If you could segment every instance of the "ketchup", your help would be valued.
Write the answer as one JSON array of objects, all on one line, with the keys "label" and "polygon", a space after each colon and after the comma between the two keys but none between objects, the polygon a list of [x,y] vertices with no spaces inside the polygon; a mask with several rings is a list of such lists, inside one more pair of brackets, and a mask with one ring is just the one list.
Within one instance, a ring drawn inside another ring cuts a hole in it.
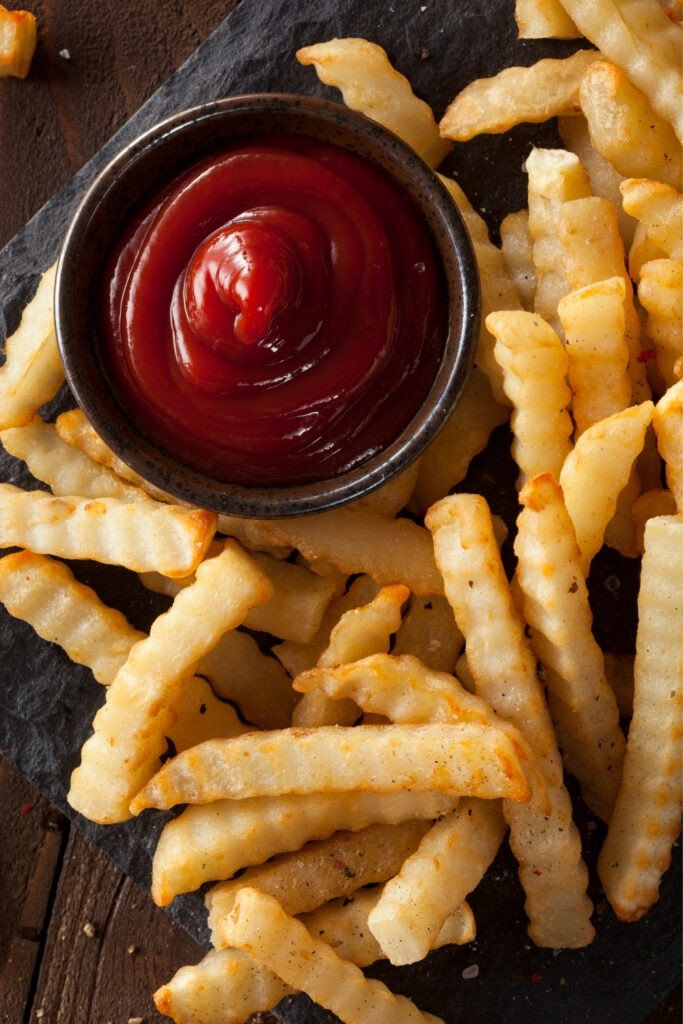
[{"label": "ketchup", "polygon": [[196,469],[227,482],[263,485],[311,482],[344,473],[388,445],[417,412],[438,370],[446,333],[445,290],[432,238],[414,202],[386,173],[352,153],[305,138],[276,134],[243,143],[198,163],[168,186],[129,220],[105,273],[103,308],[108,368],[123,408],[150,438]]}]

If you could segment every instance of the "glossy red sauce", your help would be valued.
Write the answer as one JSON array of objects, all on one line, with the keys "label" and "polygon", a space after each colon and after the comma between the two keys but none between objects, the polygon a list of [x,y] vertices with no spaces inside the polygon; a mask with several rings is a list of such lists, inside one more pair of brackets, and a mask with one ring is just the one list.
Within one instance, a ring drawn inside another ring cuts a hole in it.
[{"label": "glossy red sauce", "polygon": [[229,482],[263,485],[316,481],[349,470],[391,442],[419,408],[438,369],[445,337],[444,289],[435,248],[420,213],[403,191],[385,173],[337,147],[286,136],[273,136],[221,153],[192,167],[132,218],[111,260],[105,283],[104,313],[111,373],[122,405],[150,438],[197,469]]}]

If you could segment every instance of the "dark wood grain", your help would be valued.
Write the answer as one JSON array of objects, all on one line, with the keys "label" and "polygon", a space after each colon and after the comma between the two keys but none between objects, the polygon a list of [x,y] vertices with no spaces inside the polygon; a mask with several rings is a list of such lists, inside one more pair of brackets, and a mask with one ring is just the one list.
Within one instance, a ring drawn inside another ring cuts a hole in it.
[{"label": "dark wood grain", "polygon": [[0,246],[4,245],[44,202],[88,160],[235,7],[238,0],[158,0],[142,3],[137,0],[24,0],[20,6],[36,15],[38,23],[38,47],[27,79],[0,79]]}]

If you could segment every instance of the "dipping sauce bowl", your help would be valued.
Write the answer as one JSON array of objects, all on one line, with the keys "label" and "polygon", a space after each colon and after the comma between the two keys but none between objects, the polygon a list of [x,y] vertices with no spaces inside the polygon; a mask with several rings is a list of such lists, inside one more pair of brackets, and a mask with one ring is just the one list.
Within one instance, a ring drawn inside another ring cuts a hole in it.
[{"label": "dipping sauce bowl", "polygon": [[319,512],[362,497],[408,467],[434,438],[453,410],[471,367],[478,328],[479,292],[475,258],[463,221],[438,176],[398,137],[344,106],[306,96],[259,94],[212,101],[167,119],[128,145],[97,177],[75,213],[59,256],[55,300],[57,337],[71,391],[93,426],[118,456],[152,484],[195,506],[238,516],[278,517]]}]

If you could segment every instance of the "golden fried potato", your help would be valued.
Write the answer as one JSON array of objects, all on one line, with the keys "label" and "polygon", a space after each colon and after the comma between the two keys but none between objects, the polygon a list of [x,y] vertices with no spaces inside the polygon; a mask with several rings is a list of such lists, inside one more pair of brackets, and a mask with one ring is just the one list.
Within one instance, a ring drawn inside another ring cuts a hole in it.
[{"label": "golden fried potato", "polygon": [[592,615],[572,523],[565,506],[561,489],[552,474],[546,473],[530,480],[519,495],[523,509],[518,517],[515,550],[518,559],[516,577],[521,591],[524,617],[530,628],[532,645],[543,667],[550,707],[565,765],[580,782],[583,796],[590,809],[604,821],[609,821],[620,782],[625,742],[619,724],[619,714],[614,694],[606,680],[603,655],[592,633]]},{"label": "golden fried potato", "polygon": [[496,855],[505,833],[506,827],[499,801],[463,799],[454,811],[433,826],[422,840],[417,850],[408,857],[394,877],[386,883],[378,900],[368,917],[368,926],[386,957],[395,965],[413,963],[424,958],[431,948],[435,948],[438,936],[446,921],[476,887]]},{"label": "golden fried potato", "polygon": [[453,809],[454,799],[444,794],[431,792],[415,793],[406,790],[392,793],[368,793],[364,792],[293,794],[236,801],[232,800],[219,801],[206,805],[192,805],[164,826],[154,855],[152,878],[152,896],[158,905],[168,905],[178,893],[196,890],[205,882],[229,879],[240,869],[265,862],[275,855],[297,849],[312,840],[325,839],[340,830],[358,831],[372,824],[395,824],[409,820],[438,818]]},{"label": "golden fried potato", "polygon": [[463,142],[483,133],[495,134],[504,132],[523,122],[542,122],[556,116],[580,111],[579,88],[583,72],[599,55],[596,51],[579,50],[572,56],[560,59],[546,58],[528,67],[509,67],[490,78],[476,79],[464,88],[449,105],[439,125],[440,132],[443,137]]},{"label": "golden fried potato", "polygon": [[222,928],[225,920],[233,908],[236,895],[242,886],[248,885],[274,896],[288,913],[295,915],[311,912],[333,899],[349,897],[362,886],[383,882],[397,873],[406,857],[415,852],[422,838],[431,826],[428,821],[417,820],[387,825],[371,825],[358,831],[340,831],[321,841],[308,843],[299,850],[283,854],[262,865],[248,868],[236,878],[215,885],[207,893],[205,901],[209,915],[208,923],[212,931],[212,943],[218,947],[225,945]]},{"label": "golden fried potato", "polygon": [[626,5],[615,0],[561,0],[562,5],[583,35],[602,51],[605,57],[623,70],[636,87],[644,93],[654,109],[675,127],[679,139],[683,138],[682,77],[680,55],[681,41],[679,28],[671,22],[656,0],[634,0]]},{"label": "golden fried potato", "polygon": [[681,817],[683,712],[683,645],[679,642],[683,632],[683,609],[680,584],[683,573],[683,521],[680,516],[651,518],[645,528],[645,549],[638,602],[639,619],[634,672],[633,718],[629,729],[621,788],[597,866],[607,897],[620,920],[638,920],[657,899],[660,880],[670,861],[672,845],[680,830]]},{"label": "golden fried potato", "polygon": [[126,820],[130,815],[129,805],[134,796],[153,775],[166,745],[165,738],[176,717],[172,709],[180,695],[184,679],[191,674],[197,662],[225,631],[240,625],[250,606],[268,599],[272,589],[270,583],[236,543],[228,543],[221,554],[202,563],[197,570],[196,581],[177,595],[170,609],[155,620],[148,636],[133,647],[128,658],[107,690],[106,701],[95,716],[92,735],[82,747],[80,765],[73,771],[68,799],[73,808],[91,819],[103,823]]},{"label": "golden fried potato", "polygon": [[618,276],[572,291],[561,299],[558,305],[558,315],[563,326],[568,360],[568,373],[572,394],[571,407],[576,438],[594,423],[627,407],[631,404],[632,384],[628,370],[629,350],[625,335],[626,326],[625,307],[626,286],[622,277]]},{"label": "golden fried potato", "polygon": [[654,406],[650,400],[636,406],[632,406],[594,424],[580,435],[572,452],[565,461],[559,477],[567,509],[573,522],[580,551],[583,571],[586,576],[593,558],[603,544],[606,529],[616,510],[618,497],[629,481],[634,463],[643,448],[646,431],[652,419]]},{"label": "golden fried potato", "polygon": [[53,299],[56,265],[52,265],[40,278],[36,292],[23,311],[19,326],[5,342],[5,361],[0,370],[0,428],[22,426],[29,422],[41,406],[52,399],[59,391],[65,380],[64,371],[56,341],[53,312]]},{"label": "golden fried potato", "polygon": [[330,40],[299,49],[295,55],[301,64],[314,66],[320,80],[326,84],[340,89],[346,105],[362,113],[388,128],[414,148],[426,162],[436,168],[450,150],[450,145],[440,137],[431,109],[424,101],[416,97],[408,80],[391,65],[385,52],[380,46],[364,39],[347,38]]},{"label": "golden fried potato", "polygon": [[0,5],[0,77],[16,77],[21,79],[25,78],[28,74],[37,43],[37,28],[35,14],[22,10],[8,10]]},{"label": "golden fried potato", "polygon": [[523,39],[548,38],[570,39],[579,37],[581,34],[561,5],[560,0],[515,0],[515,19],[518,29],[519,37]]},{"label": "golden fried potato", "polygon": [[392,994],[380,981],[366,979],[359,968],[338,956],[331,946],[319,939],[315,940],[302,923],[286,915],[275,899],[254,889],[244,888],[240,892],[226,928],[231,944],[246,951],[261,966],[271,970],[294,988],[305,991],[320,1005],[336,1014],[347,1024],[364,1024],[371,1019],[374,1024],[439,1024],[439,1018],[421,1013],[409,999]]},{"label": "golden fried potato", "polygon": [[620,68],[606,61],[596,61],[585,70],[580,87],[580,99],[593,145],[624,178],[650,178],[664,182],[674,187],[680,187],[683,170],[683,157],[682,148],[670,123],[655,113],[644,94],[632,84]]},{"label": "golden fried potato", "polygon": [[569,364],[566,350],[554,330],[540,315],[524,311],[502,311],[488,315],[486,321],[487,327],[496,338],[494,356],[503,370],[505,391],[513,406],[511,425],[514,436],[512,453],[520,469],[519,484],[541,472],[548,471],[558,474],[572,447],[571,438],[573,427],[568,410],[572,395],[566,383]]}]

